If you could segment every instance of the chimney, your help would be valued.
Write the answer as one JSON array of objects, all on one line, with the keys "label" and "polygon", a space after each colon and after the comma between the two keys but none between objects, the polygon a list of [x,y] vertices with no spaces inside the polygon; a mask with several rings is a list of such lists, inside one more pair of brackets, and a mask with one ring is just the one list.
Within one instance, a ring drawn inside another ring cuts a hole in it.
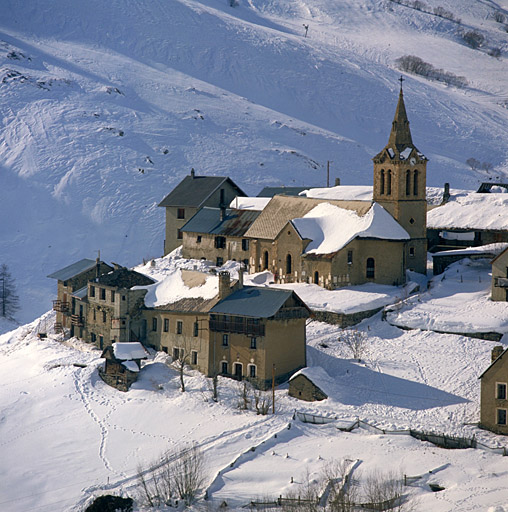
[{"label": "chimney", "polygon": [[225,271],[220,271],[219,274],[219,291],[218,295],[219,300],[223,300],[225,298],[231,293],[230,282],[230,276],[229,272]]},{"label": "chimney", "polygon": [[100,275],[100,249],[98,252],[98,255],[96,259],[96,279],[97,281]]},{"label": "chimney", "polygon": [[504,347],[500,345],[499,346],[495,346],[492,350],[491,355],[491,362],[493,362],[503,353],[504,349]]},{"label": "chimney", "polygon": [[335,178],[335,186],[340,186],[340,178]]},{"label": "chimney", "polygon": [[238,289],[242,289],[243,288],[244,274],[244,267],[242,263],[241,262],[239,267],[238,274],[238,282],[237,287]]},{"label": "chimney", "polygon": [[444,186],[443,201],[441,202],[446,203],[450,198],[450,187],[449,183],[445,183]]},{"label": "chimney", "polygon": [[191,168],[190,175],[190,176],[193,180],[195,177],[195,172],[194,168]]},{"label": "chimney", "polygon": [[226,216],[226,210],[225,206],[221,206],[220,209],[220,220],[221,222],[225,220]]}]

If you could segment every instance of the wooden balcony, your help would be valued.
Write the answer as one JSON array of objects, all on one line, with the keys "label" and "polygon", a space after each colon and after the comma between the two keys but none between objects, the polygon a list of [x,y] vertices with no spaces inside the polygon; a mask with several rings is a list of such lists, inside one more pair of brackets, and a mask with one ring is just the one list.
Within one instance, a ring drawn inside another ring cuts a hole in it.
[{"label": "wooden balcony", "polygon": [[70,303],[68,302],[63,301],[59,300],[53,300],[53,310],[60,312],[65,313],[69,312],[70,307]]},{"label": "wooden balcony", "polygon": [[75,315],[71,315],[71,323],[73,326],[80,327],[84,327],[85,323],[85,320],[83,316],[77,315],[73,314]]},{"label": "wooden balcony", "polygon": [[54,326],[54,330],[55,334],[62,333],[63,331],[63,327],[61,323],[55,323]]}]

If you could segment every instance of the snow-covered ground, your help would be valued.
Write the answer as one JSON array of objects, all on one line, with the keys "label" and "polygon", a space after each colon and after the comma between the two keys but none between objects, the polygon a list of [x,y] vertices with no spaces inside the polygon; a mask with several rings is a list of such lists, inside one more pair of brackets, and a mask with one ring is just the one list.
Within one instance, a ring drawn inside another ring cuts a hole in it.
[{"label": "snow-covered ground", "polygon": [[[137,468],[154,463],[164,452],[198,444],[206,458],[206,482],[214,506],[226,500],[233,510],[257,498],[272,497],[302,491],[308,478],[317,480],[327,464],[348,459],[356,462],[355,477],[360,481],[376,469],[423,478],[405,490],[412,495],[418,511],[508,511],[506,458],[485,450],[444,450],[404,435],[378,434],[364,428],[347,433],[339,431],[336,424],[308,425],[293,419],[294,410],[339,419],[339,425],[359,419],[388,430],[415,429],[468,437],[474,435],[487,446],[508,446],[508,439],[478,429],[475,425],[479,418],[479,375],[489,364],[493,342],[422,330],[401,330],[381,319],[381,313],[365,321],[357,327],[368,336],[368,351],[359,363],[339,340],[340,328],[310,320],[307,329],[309,367],[321,367],[330,377],[326,401],[306,403],[287,396],[287,384],[276,389],[276,415],[261,416],[236,408],[240,398],[239,384],[220,377],[218,403],[211,401],[210,382],[198,372],[186,371],[186,393],[179,392],[179,372],[167,365],[167,355],[159,353],[145,364],[139,379],[126,394],[109,387],[98,376],[97,367],[101,362],[99,350],[73,339],[65,342],[51,334],[40,340],[36,331],[50,330],[55,314],[49,313],[39,320],[0,336],[0,437],[2,446],[0,507],[1,511],[48,510],[77,510],[93,496],[111,492],[135,495]],[[472,276],[488,280],[487,268],[474,262],[462,265],[463,282],[447,274],[448,288],[436,284],[410,301],[404,310],[424,319],[428,308],[444,326],[476,300],[478,321],[485,320],[496,303],[477,301],[478,287],[466,280]],[[162,281],[169,276],[177,290],[185,287],[174,280],[178,268],[199,266],[206,271],[207,263],[182,260],[176,253],[136,268]],[[438,314],[434,303],[438,292],[443,301],[448,290],[448,305]],[[266,286],[271,277],[266,273],[248,277],[253,281]],[[446,488],[439,493],[431,493],[428,483],[436,483]],[[228,266],[234,278],[234,263]],[[455,277],[456,269],[448,271]]]},{"label": "snow-covered ground", "polygon": [[[61,0],[3,0],[0,4],[0,177],[0,255],[16,279],[23,309],[18,318],[26,323],[50,308],[53,283],[44,276],[82,257],[94,257],[100,248],[102,257],[129,266],[163,253],[163,212],[156,204],[194,167],[198,174],[230,175],[248,194],[255,195],[265,185],[325,187],[327,161],[331,161],[330,184],[339,176],[343,185],[372,185],[372,157],[386,144],[396,104],[400,73],[394,60],[404,55],[415,55],[436,67],[466,78],[469,86],[459,89],[412,75],[405,75],[405,100],[415,144],[428,158],[428,184],[441,187],[446,180],[454,188],[476,189],[480,180],[506,180],[508,136],[506,41],[505,25],[494,20],[494,13],[507,8],[502,2],[425,0],[430,10],[440,5],[462,19],[462,25],[385,0],[240,0],[234,9],[227,0],[176,0],[145,2],[126,0],[91,0],[83,4]],[[459,31],[478,30],[487,40],[475,51],[461,39]],[[473,170],[464,161],[473,156],[481,166]],[[496,58],[487,53],[497,47],[502,53]],[[309,25],[308,37],[304,37],[303,24]]]}]

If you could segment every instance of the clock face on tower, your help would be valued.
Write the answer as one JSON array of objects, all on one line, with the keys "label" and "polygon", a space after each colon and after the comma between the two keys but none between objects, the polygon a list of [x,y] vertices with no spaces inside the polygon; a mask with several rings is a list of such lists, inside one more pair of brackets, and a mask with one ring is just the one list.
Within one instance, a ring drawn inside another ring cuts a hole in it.
[{"label": "clock face on tower", "polygon": [[415,165],[416,161],[416,160],[413,156],[410,160],[411,165]]}]

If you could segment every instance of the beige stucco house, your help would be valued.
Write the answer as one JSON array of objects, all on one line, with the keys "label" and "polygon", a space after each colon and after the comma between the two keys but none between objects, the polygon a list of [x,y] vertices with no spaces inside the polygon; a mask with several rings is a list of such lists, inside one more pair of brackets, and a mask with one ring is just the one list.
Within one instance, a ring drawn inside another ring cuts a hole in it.
[{"label": "beige stucco house", "polygon": [[493,301],[508,301],[508,248],[507,248],[492,260],[492,278],[491,297]]},{"label": "beige stucco house", "polygon": [[501,346],[496,346],[492,351],[491,364],[480,377],[481,383],[480,426],[487,429],[500,434],[508,434],[508,349],[505,349]]}]

